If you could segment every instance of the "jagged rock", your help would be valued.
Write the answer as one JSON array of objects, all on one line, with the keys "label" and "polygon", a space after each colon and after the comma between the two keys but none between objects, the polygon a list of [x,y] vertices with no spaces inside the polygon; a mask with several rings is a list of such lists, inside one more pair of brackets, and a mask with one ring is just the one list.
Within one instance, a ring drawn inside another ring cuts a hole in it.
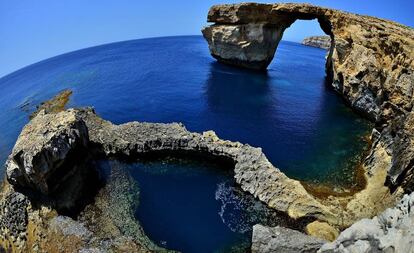
[{"label": "jagged rock", "polygon": [[[83,135],[82,147],[88,147],[87,153],[96,156],[111,158],[132,158],[160,153],[175,154],[185,153],[189,155],[194,154],[221,159],[234,164],[234,177],[243,190],[249,192],[272,208],[287,213],[291,218],[312,217],[336,225],[349,224],[359,216],[354,216],[354,210],[344,210],[340,203],[324,203],[307,192],[300,182],[289,178],[269,162],[260,148],[256,148],[241,143],[222,140],[211,131],[200,134],[187,131],[183,125],[177,123],[165,124],[132,122],[120,125],[115,125],[98,117],[92,109],[71,109],[55,114],[39,114],[33,120],[23,131],[21,137],[27,139],[27,133],[38,133],[32,129],[42,129],[34,140],[44,144],[44,132],[49,136],[55,136],[55,143],[75,143],[67,141],[67,134],[62,134],[72,129],[76,122],[81,125],[80,129],[86,129],[87,132],[81,135],[77,131],[74,138],[79,138]],[[35,179],[43,179],[37,181],[31,180],[29,185],[25,181],[21,184],[16,174],[8,173],[10,181],[20,186],[30,186],[44,194],[48,192],[38,185],[48,183],[52,182],[39,169],[30,164],[33,172],[28,175]],[[71,193],[66,195],[77,196],[68,189],[82,189],[82,181],[77,180],[75,185],[66,183],[66,188],[60,192]],[[73,160],[68,156],[62,155],[57,165]],[[22,141],[19,137],[13,153],[21,149]],[[26,161],[34,161],[30,154],[38,154],[35,152],[26,152]],[[58,170],[64,167],[55,165],[47,168],[51,170]],[[88,167],[82,167],[78,166],[76,171],[88,171]],[[70,204],[64,203],[67,210],[72,208]],[[74,203],[76,199],[70,199],[67,203]],[[62,147],[68,150],[70,146],[66,144]],[[46,151],[51,145],[45,145]],[[29,177],[24,174],[23,179]],[[16,158],[13,154],[10,159]],[[40,165],[47,164],[52,163],[40,163]],[[24,143],[32,143],[31,140]],[[64,170],[68,173],[72,170]],[[29,150],[34,147],[30,145]],[[19,167],[18,172],[22,171]]]},{"label": "jagged rock", "polygon": [[46,195],[52,192],[63,181],[74,172],[76,165],[75,161],[78,161],[82,156],[88,145],[88,132],[85,124],[73,111],[63,112],[55,114],[46,114],[42,111],[31,121],[24,127],[6,163],[6,172],[8,181],[15,186],[34,189]]},{"label": "jagged rock", "polygon": [[[386,100],[405,109],[412,109],[413,57],[414,33],[413,29],[393,22],[366,16],[362,16],[306,4],[267,4],[243,3],[239,4],[217,5],[210,8],[207,21],[215,23],[203,29],[203,34],[209,44],[210,51],[214,57],[227,63],[249,67],[249,62],[256,62],[255,57],[260,57],[264,63],[266,59],[271,59],[285,29],[298,19],[308,20],[317,18],[323,31],[333,38],[333,47],[327,61],[328,70],[333,76],[333,82],[339,91],[347,95],[348,100],[352,105],[362,96],[361,92],[372,95],[367,101],[373,101],[378,107]],[[265,35],[263,28],[272,29],[274,37]],[[378,111],[373,110],[369,116],[378,120]],[[364,101],[359,101],[364,112],[368,112],[364,106]],[[257,51],[256,44],[267,47]],[[268,56],[261,56],[265,52],[269,52]],[[257,64],[253,64],[251,68],[257,68]],[[363,91],[357,88],[364,87]]]},{"label": "jagged rock", "polygon": [[20,193],[14,192],[9,192],[0,202],[0,229],[1,233],[0,238],[0,242],[6,238],[12,241],[17,245],[21,245],[25,237],[26,228],[28,221],[27,209],[29,202],[26,196]]},{"label": "jagged rock", "polygon": [[331,40],[329,36],[312,36],[305,38],[302,42],[303,45],[305,45],[320,48],[325,49],[329,49],[331,46]]},{"label": "jagged rock", "polygon": [[298,231],[286,228],[280,227],[266,227],[258,224],[253,227],[252,245],[251,249],[252,253],[307,253],[317,252],[317,251],[326,241],[309,236],[302,233]]},{"label": "jagged rock", "polygon": [[371,219],[364,219],[357,222],[347,229],[342,232],[334,242],[323,245],[318,252],[323,253],[337,253],[360,252],[384,252],[407,253],[414,252],[414,192],[409,195],[405,195],[399,203],[394,207],[388,209],[381,214]]}]

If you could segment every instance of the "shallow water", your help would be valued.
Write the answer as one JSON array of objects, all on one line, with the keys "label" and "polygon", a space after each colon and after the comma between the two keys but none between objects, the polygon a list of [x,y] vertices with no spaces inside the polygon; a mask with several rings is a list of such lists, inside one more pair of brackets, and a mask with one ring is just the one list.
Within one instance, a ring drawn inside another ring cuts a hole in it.
[{"label": "shallow water", "polygon": [[0,79],[0,162],[4,162],[24,124],[28,122],[28,114],[42,101],[51,97],[59,91],[68,88],[74,91],[69,106],[94,106],[99,115],[116,123],[121,123],[134,120],[156,122],[183,122],[190,131],[203,131],[212,129],[222,138],[262,147],[269,160],[288,175],[298,179],[347,185],[351,184],[356,155],[360,153],[365,144],[361,139],[369,130],[368,124],[349,110],[337,95],[324,85],[324,67],[326,51],[290,42],[280,42],[276,57],[266,73],[251,72],[221,65],[215,62],[209,54],[206,42],[199,36],[185,36],[127,41],[90,48],[55,57],[27,67]]}]

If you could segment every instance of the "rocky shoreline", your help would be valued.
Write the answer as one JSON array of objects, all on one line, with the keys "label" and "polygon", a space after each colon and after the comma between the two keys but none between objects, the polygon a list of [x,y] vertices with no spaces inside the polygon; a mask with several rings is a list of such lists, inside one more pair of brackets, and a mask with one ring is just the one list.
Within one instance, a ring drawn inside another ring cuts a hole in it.
[{"label": "rocky shoreline", "polygon": [[[221,62],[236,66],[254,69],[265,69],[273,58],[284,31],[298,19],[306,20],[317,19],[323,31],[329,35],[331,43],[326,65],[327,80],[349,106],[375,124],[371,137],[372,146],[369,154],[364,160],[363,168],[367,183],[366,188],[350,197],[330,197],[319,201],[329,208],[342,223],[332,220],[324,219],[335,227],[346,227],[360,219],[374,216],[395,203],[405,193],[413,191],[414,145],[414,118],[413,114],[414,82],[414,29],[389,21],[305,4],[267,4],[245,3],[212,6],[208,15],[208,21],[215,23],[203,29],[203,34],[208,43],[212,56]],[[328,206],[336,206],[344,211],[339,213]]]},{"label": "rocky shoreline", "polygon": [[[357,217],[352,209],[344,209],[341,205],[345,200],[349,204],[358,199],[353,196],[346,198],[333,197],[328,200],[317,199],[307,192],[299,182],[288,178],[268,161],[260,148],[254,148],[248,145],[219,139],[211,130],[202,134],[188,132],[183,125],[175,123],[166,124],[131,122],[121,125],[115,125],[98,117],[90,107],[49,113],[43,110],[25,126],[6,164],[7,179],[0,200],[1,219],[0,242],[8,250],[19,252],[35,247],[40,252],[44,250],[54,250],[72,252],[91,249],[120,252],[154,252],[166,251],[150,241],[132,214],[133,207],[138,201],[137,197],[119,198],[120,194],[110,192],[139,192],[127,175],[110,177],[102,186],[91,162],[95,159],[136,159],[149,156],[172,155],[201,156],[222,161],[234,167],[234,177],[243,190],[249,192],[272,208],[286,213],[294,219],[307,219],[309,223],[305,229],[308,233],[318,237],[333,239],[338,235],[337,229],[346,227]],[[72,157],[80,152],[86,152],[83,159],[78,159],[74,164]],[[92,203],[85,193],[91,193],[94,200]],[[119,174],[123,172],[114,168],[111,173]],[[87,185],[95,185],[98,189],[87,189]],[[305,240],[315,244],[309,237]],[[61,214],[70,214],[74,219]],[[12,205],[14,211],[8,211]],[[293,232],[298,237],[300,232]],[[76,247],[71,246],[76,241]]]}]

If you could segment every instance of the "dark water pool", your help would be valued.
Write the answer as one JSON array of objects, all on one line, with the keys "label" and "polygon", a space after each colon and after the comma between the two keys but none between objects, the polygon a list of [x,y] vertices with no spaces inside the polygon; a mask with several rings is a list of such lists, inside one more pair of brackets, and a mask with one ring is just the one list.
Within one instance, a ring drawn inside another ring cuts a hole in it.
[{"label": "dark water pool", "polygon": [[[281,42],[275,59],[266,73],[253,72],[229,67],[216,63],[209,54],[206,42],[199,36],[187,36],[146,39],[122,42],[85,49],[48,59],[20,70],[0,79],[0,162],[4,163],[21,129],[28,121],[29,115],[41,101],[48,99],[64,88],[74,91],[68,106],[94,106],[99,115],[118,124],[134,120],[154,122],[183,122],[190,131],[214,130],[222,138],[262,147],[270,161],[291,177],[308,181],[346,186],[353,185],[353,170],[365,145],[363,138],[369,131],[369,124],[356,115],[344,105],[339,97],[324,85],[325,51],[289,42]],[[234,232],[220,214],[222,206],[232,201],[217,198],[217,192],[232,183],[230,175],[209,165],[197,164],[155,162],[148,164],[137,164],[125,166],[140,183],[142,194],[137,216],[152,239],[171,248],[184,249],[188,252],[209,252],[246,241],[246,233]],[[250,218],[236,210],[229,209],[228,215],[245,220]]]},{"label": "dark water pool", "polygon": [[251,246],[252,226],[259,223],[271,226],[281,225],[300,229],[304,225],[283,215],[272,210],[257,200],[253,196],[243,192],[236,184],[232,176],[232,166],[208,161],[188,159],[173,157],[165,157],[158,160],[144,161],[133,163],[114,161],[102,161],[97,164],[108,176],[114,167],[133,178],[137,183],[139,194],[139,205],[135,214],[145,232],[155,243],[166,248],[187,252],[207,253],[216,252],[248,252]]}]

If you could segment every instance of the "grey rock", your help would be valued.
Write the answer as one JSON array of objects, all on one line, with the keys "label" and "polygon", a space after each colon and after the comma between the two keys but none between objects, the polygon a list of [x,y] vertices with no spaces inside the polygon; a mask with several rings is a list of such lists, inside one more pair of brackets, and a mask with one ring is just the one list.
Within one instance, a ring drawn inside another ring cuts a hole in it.
[{"label": "grey rock", "polygon": [[87,229],[82,223],[76,221],[69,217],[63,216],[58,216],[54,218],[49,222],[50,229],[51,229],[56,232],[63,234],[65,236],[75,236],[81,238],[86,241],[89,241],[92,237],[93,236],[92,232]]},{"label": "grey rock", "polygon": [[395,207],[387,209],[381,214],[371,219],[363,219],[357,222],[347,229],[342,232],[334,242],[323,245],[318,252],[323,253],[337,253],[360,252],[362,253],[377,252],[410,253],[414,252],[414,192],[409,195],[405,195]]},{"label": "grey rock", "polygon": [[317,238],[306,235],[298,231],[286,228],[280,227],[266,227],[258,224],[253,227],[252,246],[252,253],[309,253],[316,252],[326,241],[321,240]]},{"label": "grey rock", "polygon": [[331,46],[331,41],[330,36],[312,36],[305,38],[302,42],[303,45],[315,47],[325,49],[329,49]]},{"label": "grey rock", "polygon": [[86,126],[83,121],[79,119],[75,113],[69,111],[55,114],[46,114],[42,111],[24,127],[6,163],[6,172],[8,181],[15,186],[31,188],[47,195],[57,187],[61,181],[71,174],[76,166],[74,166],[73,161],[80,158],[87,148],[88,140],[88,132]]},{"label": "grey rock", "polygon": [[25,238],[26,227],[28,222],[27,205],[28,207],[29,202],[26,196],[20,193],[14,192],[10,192],[0,203],[0,231],[5,234],[11,237],[11,239],[15,241],[18,238]]}]

